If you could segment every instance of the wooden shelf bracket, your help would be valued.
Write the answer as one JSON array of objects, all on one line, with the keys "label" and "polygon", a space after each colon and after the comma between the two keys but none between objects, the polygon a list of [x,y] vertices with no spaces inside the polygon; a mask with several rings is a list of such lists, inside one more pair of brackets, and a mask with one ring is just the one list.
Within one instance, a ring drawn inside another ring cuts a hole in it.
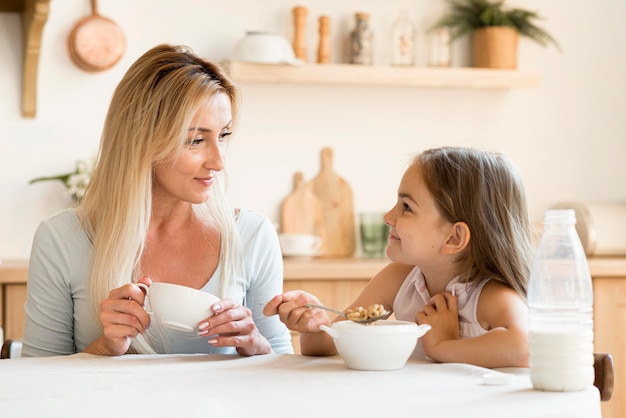
[{"label": "wooden shelf bracket", "polygon": [[37,87],[38,65],[42,42],[42,37],[44,26],[48,18],[50,7],[50,0],[0,0],[0,12],[18,13],[21,14],[22,31],[22,49],[23,53],[22,74],[22,116],[32,118],[36,116]]},{"label": "wooden shelf bracket", "polygon": [[22,14],[23,62],[22,91],[22,116],[32,118],[36,117],[37,90],[37,81],[39,58],[41,49],[43,29],[48,17],[50,7],[49,0],[26,0]]}]

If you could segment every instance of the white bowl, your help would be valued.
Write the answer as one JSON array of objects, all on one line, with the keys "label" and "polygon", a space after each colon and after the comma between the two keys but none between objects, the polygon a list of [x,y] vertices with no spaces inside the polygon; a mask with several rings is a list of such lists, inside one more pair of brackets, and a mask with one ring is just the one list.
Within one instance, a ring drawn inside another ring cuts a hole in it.
[{"label": "white bowl", "polygon": [[321,237],[309,234],[287,233],[279,233],[279,239],[283,256],[294,257],[310,257],[316,255],[318,255],[322,244]]},{"label": "white bowl", "polygon": [[276,33],[259,31],[248,31],[245,36],[238,41],[235,46],[232,57],[233,60],[257,63],[270,64],[289,64],[294,65],[301,64],[302,60],[296,59],[292,46],[286,38]]},{"label": "white bowl", "polygon": [[333,323],[331,327],[321,326],[321,330],[332,336],[339,355],[342,357],[348,368],[359,370],[393,370],[402,369],[413,352],[419,338],[432,328],[426,324],[418,326],[415,322],[392,320],[382,320],[369,325],[359,324],[349,321],[340,321]]}]

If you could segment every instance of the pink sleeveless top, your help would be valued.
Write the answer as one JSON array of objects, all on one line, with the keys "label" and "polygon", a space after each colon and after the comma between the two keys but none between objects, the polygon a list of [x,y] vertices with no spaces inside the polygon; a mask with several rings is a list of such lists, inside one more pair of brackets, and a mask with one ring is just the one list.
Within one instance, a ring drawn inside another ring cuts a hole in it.
[{"label": "pink sleeveless top", "polygon": [[[483,287],[491,279],[484,279],[478,282],[466,283],[460,283],[458,276],[446,286],[446,290],[458,298],[460,338],[479,336],[488,332],[479,323],[477,319],[477,306],[479,297]],[[399,290],[393,304],[393,309],[396,319],[401,320],[416,322],[416,314],[424,309],[429,302],[431,297],[426,287],[425,279],[420,269],[416,266],[406,277]],[[423,351],[421,341],[418,341],[412,357],[426,359],[427,357]]]}]

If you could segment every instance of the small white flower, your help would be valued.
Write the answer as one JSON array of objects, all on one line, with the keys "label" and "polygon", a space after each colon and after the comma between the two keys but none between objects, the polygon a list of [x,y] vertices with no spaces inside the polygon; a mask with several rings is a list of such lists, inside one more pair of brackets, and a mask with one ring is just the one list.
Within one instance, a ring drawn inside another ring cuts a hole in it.
[{"label": "small white flower", "polygon": [[79,203],[84,196],[86,187],[89,183],[95,164],[95,159],[89,161],[79,160],[76,163],[76,168],[74,172],[51,177],[43,177],[31,180],[30,184],[37,182],[47,180],[59,180],[63,182],[69,194],[76,203]]}]

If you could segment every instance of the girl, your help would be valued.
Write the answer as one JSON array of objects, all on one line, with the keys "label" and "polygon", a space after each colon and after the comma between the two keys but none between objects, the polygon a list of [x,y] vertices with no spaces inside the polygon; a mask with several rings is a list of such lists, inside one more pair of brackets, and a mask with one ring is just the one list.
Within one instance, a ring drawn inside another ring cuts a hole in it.
[{"label": "girl", "polygon": [[[386,253],[392,262],[374,277],[348,309],[377,303],[392,311],[397,319],[432,325],[432,329],[420,339],[414,355],[442,362],[463,362],[485,367],[528,367],[526,287],[533,255],[532,231],[522,182],[511,161],[502,155],[465,148],[444,147],[426,151],[416,157],[404,174],[399,187],[397,204],[383,217],[391,228]],[[264,308],[265,315],[277,314],[290,329],[301,332],[301,353],[311,355],[331,355],[336,353],[332,339],[318,327],[330,322],[326,311],[302,307],[306,303],[320,303],[315,296],[303,291],[293,291],[275,296]]]}]

